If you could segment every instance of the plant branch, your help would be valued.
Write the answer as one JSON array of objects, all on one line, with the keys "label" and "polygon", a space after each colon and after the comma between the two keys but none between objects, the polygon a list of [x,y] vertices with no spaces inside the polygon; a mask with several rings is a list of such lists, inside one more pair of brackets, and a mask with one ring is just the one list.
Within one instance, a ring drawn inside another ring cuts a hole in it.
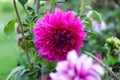
[{"label": "plant branch", "polygon": [[91,57],[95,60],[102,66],[113,76],[115,80],[120,80],[114,73],[114,72],[109,69],[109,67],[108,67],[98,59],[90,53],[85,51],[85,53]]},{"label": "plant branch", "polygon": [[25,48],[26,55],[29,66],[30,70],[32,67],[30,61],[29,52],[27,48],[26,41],[24,34],[24,31],[22,27],[22,24],[18,11],[16,4],[16,2],[17,1],[13,0],[15,11],[18,19],[19,25],[20,23],[21,32],[24,44]]}]

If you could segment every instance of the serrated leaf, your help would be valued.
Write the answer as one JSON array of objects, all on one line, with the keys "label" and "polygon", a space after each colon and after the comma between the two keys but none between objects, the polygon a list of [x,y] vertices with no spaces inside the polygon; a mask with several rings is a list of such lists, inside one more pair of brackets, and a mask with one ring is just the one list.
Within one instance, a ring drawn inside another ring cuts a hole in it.
[{"label": "serrated leaf", "polygon": [[98,22],[101,22],[102,21],[101,17],[99,13],[95,11],[92,11],[91,16],[90,14],[91,18],[92,18]]},{"label": "serrated leaf", "polygon": [[15,24],[17,21],[18,20],[14,19],[10,21],[9,21],[7,25],[4,27],[4,31],[7,36],[8,36],[12,35],[15,31]]},{"label": "serrated leaf", "polygon": [[28,1],[29,0],[17,0],[23,5],[25,5]]},{"label": "serrated leaf", "polygon": [[24,66],[20,66],[15,68],[14,68],[10,73],[7,78],[6,80],[10,80],[10,78],[16,74],[18,72],[24,69]]}]

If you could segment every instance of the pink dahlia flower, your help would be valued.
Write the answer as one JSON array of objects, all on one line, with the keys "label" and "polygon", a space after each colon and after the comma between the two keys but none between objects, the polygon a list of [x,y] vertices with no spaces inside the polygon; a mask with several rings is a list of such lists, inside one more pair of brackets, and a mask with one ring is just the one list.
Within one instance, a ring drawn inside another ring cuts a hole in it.
[{"label": "pink dahlia flower", "polygon": [[74,49],[78,52],[79,51],[78,49],[83,46],[83,44],[82,40],[86,37],[86,33],[84,32],[82,28],[82,24],[80,18],[80,17],[75,18],[73,12],[71,11],[65,12],[63,13],[60,9],[56,9],[54,13],[53,14],[48,12],[49,13],[46,13],[43,19],[38,19],[36,23],[36,25],[37,27],[33,29],[34,37],[35,35],[34,43],[37,49],[38,49],[38,53],[40,57],[41,55],[45,60],[52,61],[58,61],[65,60],[66,58],[67,53],[72,50]]},{"label": "pink dahlia flower", "polygon": [[87,56],[87,55],[84,54],[80,57],[77,56],[75,51],[71,51],[67,56],[67,60],[66,61],[62,61],[58,62],[56,69],[56,72],[54,73],[50,73],[50,76],[52,80],[101,80],[101,75],[105,74],[104,73],[104,71],[103,67],[102,67],[98,64],[95,63],[92,58]]}]

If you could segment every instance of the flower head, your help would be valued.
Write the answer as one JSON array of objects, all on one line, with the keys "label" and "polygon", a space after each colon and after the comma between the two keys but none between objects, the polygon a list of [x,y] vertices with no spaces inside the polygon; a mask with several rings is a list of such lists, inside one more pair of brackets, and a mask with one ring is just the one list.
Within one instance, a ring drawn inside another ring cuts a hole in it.
[{"label": "flower head", "polygon": [[40,57],[41,55],[45,60],[52,61],[58,61],[65,60],[66,58],[67,53],[72,50],[74,49],[78,52],[79,51],[78,49],[83,46],[83,44],[82,40],[86,37],[86,33],[84,32],[82,28],[82,24],[80,19],[79,17],[75,18],[73,12],[71,11],[65,12],[63,13],[60,9],[56,9],[54,13],[53,14],[48,12],[49,13],[46,13],[43,19],[38,19],[36,23],[36,25],[37,27],[33,29],[34,37],[35,35],[34,43],[37,49],[38,49],[38,53]]},{"label": "flower head", "polygon": [[91,57],[89,57],[86,55],[85,54],[80,57],[78,57],[75,51],[71,51],[67,56],[67,60],[66,61],[62,61],[58,62],[56,69],[57,72],[53,73],[50,73],[50,76],[52,80],[101,80],[101,75],[105,74],[104,73],[103,66],[102,68],[99,64],[95,63]]},{"label": "flower head", "polygon": [[116,37],[111,37],[106,39],[106,44],[104,45],[108,46],[106,45],[113,47],[119,48],[120,46],[120,40]]}]

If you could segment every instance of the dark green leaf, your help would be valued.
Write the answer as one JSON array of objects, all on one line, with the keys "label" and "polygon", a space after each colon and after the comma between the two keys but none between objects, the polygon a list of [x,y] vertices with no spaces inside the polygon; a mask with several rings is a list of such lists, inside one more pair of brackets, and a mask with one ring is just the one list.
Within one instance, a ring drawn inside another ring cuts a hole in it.
[{"label": "dark green leaf", "polygon": [[46,73],[50,72],[50,69],[46,68],[48,67],[44,67],[41,69],[41,73]]},{"label": "dark green leaf", "polygon": [[29,7],[28,5],[27,10],[34,11],[34,8],[30,6]]},{"label": "dark green leaf", "polygon": [[35,70],[27,74],[28,76],[32,76],[36,74],[37,70]]},{"label": "dark green leaf", "polygon": [[11,35],[15,32],[15,24],[17,21],[18,20],[14,19],[10,21],[9,21],[7,25],[4,27],[4,31],[6,35],[10,36]]},{"label": "dark green leaf", "polygon": [[25,77],[23,76],[26,75],[31,71],[28,69],[26,69],[22,71],[20,75],[21,77]]},{"label": "dark green leaf", "polygon": [[26,4],[28,0],[17,0],[23,5],[25,5]]},{"label": "dark green leaf", "polygon": [[[29,49],[33,47],[34,45],[31,41],[27,40],[26,43],[28,49],[29,47]],[[21,48],[24,49],[25,49],[24,44],[24,42],[21,42]]]}]

